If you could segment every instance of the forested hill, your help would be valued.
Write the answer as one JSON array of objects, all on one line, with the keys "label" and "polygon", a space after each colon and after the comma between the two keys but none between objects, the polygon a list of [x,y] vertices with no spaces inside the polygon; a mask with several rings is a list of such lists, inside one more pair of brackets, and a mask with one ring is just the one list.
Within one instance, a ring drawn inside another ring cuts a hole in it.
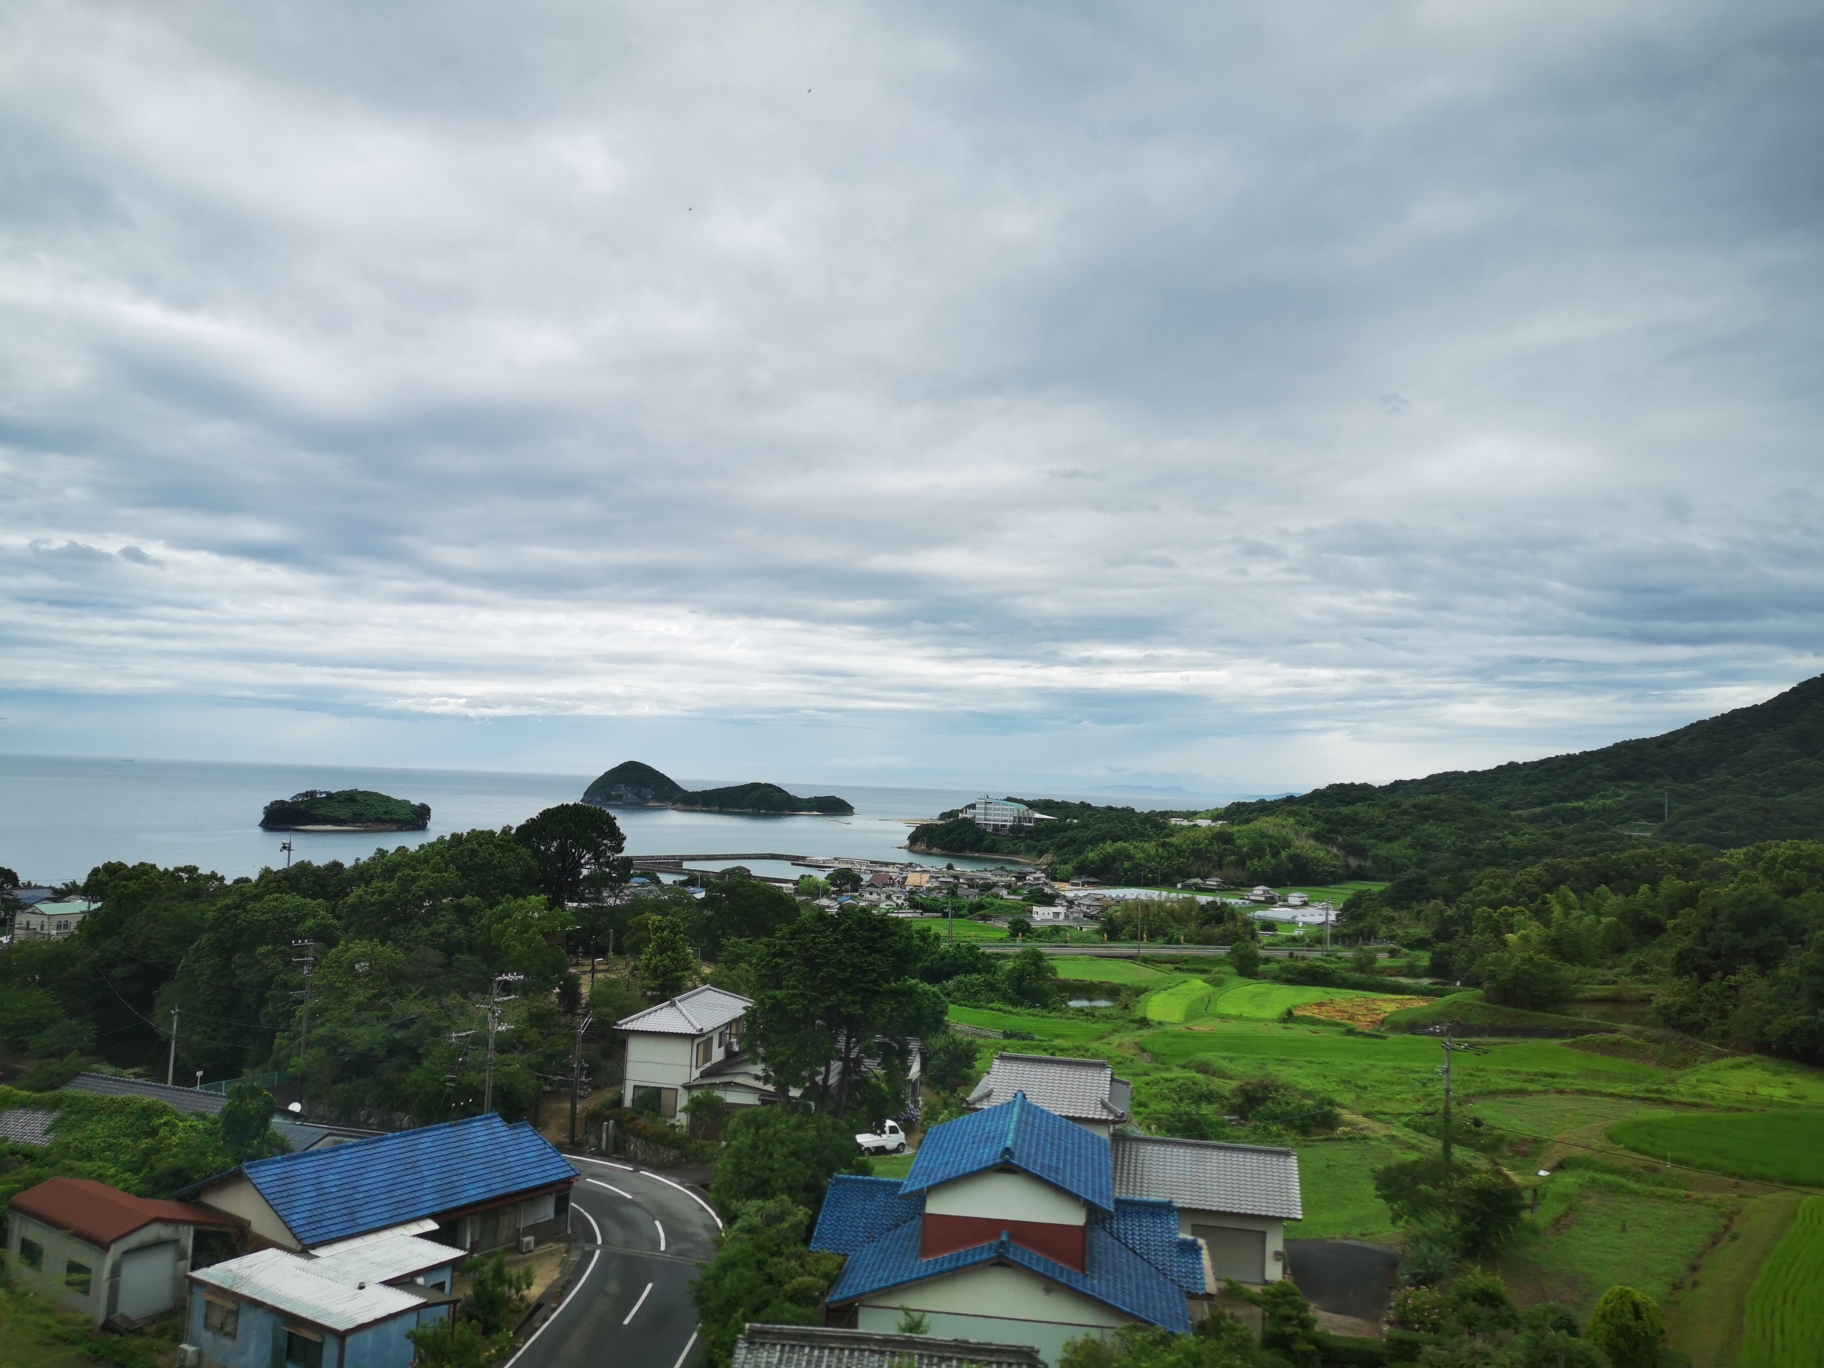
[{"label": "forested hill", "polygon": [[1824,833],[1824,678],[1810,679],[1765,703],[1732,711],[1660,736],[1622,742],[1596,750],[1498,766],[1490,770],[1446,772],[1380,786],[1334,785],[1294,799],[1232,806],[1225,815],[1232,820],[1248,814],[1362,806],[1378,798],[1398,800],[1430,796],[1471,800],[1539,828],[1562,828],[1594,823],[1607,828],[1627,828],[1660,841],[1733,848],[1769,840],[1812,839]]},{"label": "forested hill", "polygon": [[603,807],[669,806],[687,810],[755,814],[790,814],[813,813],[839,816],[852,814],[854,808],[845,800],[832,795],[800,797],[775,784],[757,782],[691,792],[658,770],[639,761],[626,761],[603,774],[589,785],[582,798],[583,803]]}]

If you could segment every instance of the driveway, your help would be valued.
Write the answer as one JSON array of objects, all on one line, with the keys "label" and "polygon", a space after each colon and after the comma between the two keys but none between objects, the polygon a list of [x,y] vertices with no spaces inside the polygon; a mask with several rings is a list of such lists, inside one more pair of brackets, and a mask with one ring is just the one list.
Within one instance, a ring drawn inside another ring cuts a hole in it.
[{"label": "driveway", "polygon": [[1398,1280],[1399,1251],[1354,1240],[1286,1240],[1285,1245],[1292,1280],[1304,1297],[1320,1310],[1369,1322],[1378,1321],[1385,1311]]},{"label": "driveway", "polygon": [[700,1356],[696,1314],[688,1290],[701,1264],[713,1257],[718,1222],[702,1200],[665,1177],[625,1165],[567,1155],[584,1177],[572,1190],[573,1233],[581,1245],[583,1273],[556,1312],[502,1368],[595,1368],[610,1362],[617,1368],[684,1368]]}]

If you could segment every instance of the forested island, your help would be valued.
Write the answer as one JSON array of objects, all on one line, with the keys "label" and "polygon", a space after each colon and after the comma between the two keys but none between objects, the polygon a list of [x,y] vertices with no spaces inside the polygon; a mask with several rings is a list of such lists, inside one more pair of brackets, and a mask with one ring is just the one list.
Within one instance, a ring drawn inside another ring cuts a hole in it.
[{"label": "forested island", "polygon": [[338,791],[310,790],[266,804],[259,826],[265,830],[297,830],[407,831],[427,829],[432,808],[370,790],[351,789]]},{"label": "forested island", "polygon": [[589,785],[581,801],[599,807],[663,806],[688,811],[781,815],[851,815],[855,809],[847,801],[833,795],[799,797],[772,783],[758,782],[690,792],[660,771],[638,761],[629,761],[612,768]]}]

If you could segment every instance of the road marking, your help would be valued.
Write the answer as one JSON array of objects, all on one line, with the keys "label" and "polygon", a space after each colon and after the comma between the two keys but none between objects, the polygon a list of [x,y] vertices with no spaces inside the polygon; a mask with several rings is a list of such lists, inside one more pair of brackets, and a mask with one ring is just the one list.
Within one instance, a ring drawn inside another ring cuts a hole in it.
[{"label": "road marking", "polygon": [[666,1236],[662,1225],[655,1217],[654,1224],[658,1234],[660,1252],[666,1252]]},{"label": "road marking", "polygon": [[673,1368],[682,1368],[698,1338],[698,1332],[694,1329]]},{"label": "road marking", "polygon": [[574,1282],[570,1290],[544,1323],[540,1325],[521,1347],[501,1367],[511,1368],[544,1331],[559,1318],[562,1313],[587,1283],[600,1257],[602,1240],[600,1228],[586,1210],[577,1205],[574,1209],[588,1221],[594,1234],[597,1247],[591,1256],[589,1263],[582,1276]]},{"label": "road marking", "polygon": [[650,1171],[640,1171],[641,1176],[649,1177],[673,1187],[696,1201],[710,1215],[717,1225],[719,1230],[724,1228],[722,1220],[710,1204],[697,1194],[677,1183]]},{"label": "road marking", "polygon": [[565,1157],[575,1160],[596,1164],[600,1164],[630,1172],[636,1171],[634,1166],[617,1163],[588,1156],[571,1154]]},{"label": "road marking", "polygon": [[649,1282],[645,1287],[636,1302],[623,1321],[624,1326],[630,1324],[652,1289],[654,1284]]},{"label": "road marking", "polygon": [[631,1194],[611,1184],[591,1178],[584,1181],[609,1190],[629,1200],[633,1200]]}]

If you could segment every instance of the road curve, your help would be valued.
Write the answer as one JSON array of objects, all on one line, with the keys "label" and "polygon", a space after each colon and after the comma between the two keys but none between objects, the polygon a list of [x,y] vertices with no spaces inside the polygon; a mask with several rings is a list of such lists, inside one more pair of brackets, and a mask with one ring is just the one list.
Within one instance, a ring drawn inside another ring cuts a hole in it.
[{"label": "road curve", "polygon": [[718,1222],[696,1195],[651,1172],[570,1155],[584,1179],[572,1188],[572,1234],[582,1248],[582,1274],[558,1310],[502,1368],[595,1368],[610,1362],[617,1368],[686,1368],[702,1355],[689,1288],[700,1263],[713,1258]]}]

